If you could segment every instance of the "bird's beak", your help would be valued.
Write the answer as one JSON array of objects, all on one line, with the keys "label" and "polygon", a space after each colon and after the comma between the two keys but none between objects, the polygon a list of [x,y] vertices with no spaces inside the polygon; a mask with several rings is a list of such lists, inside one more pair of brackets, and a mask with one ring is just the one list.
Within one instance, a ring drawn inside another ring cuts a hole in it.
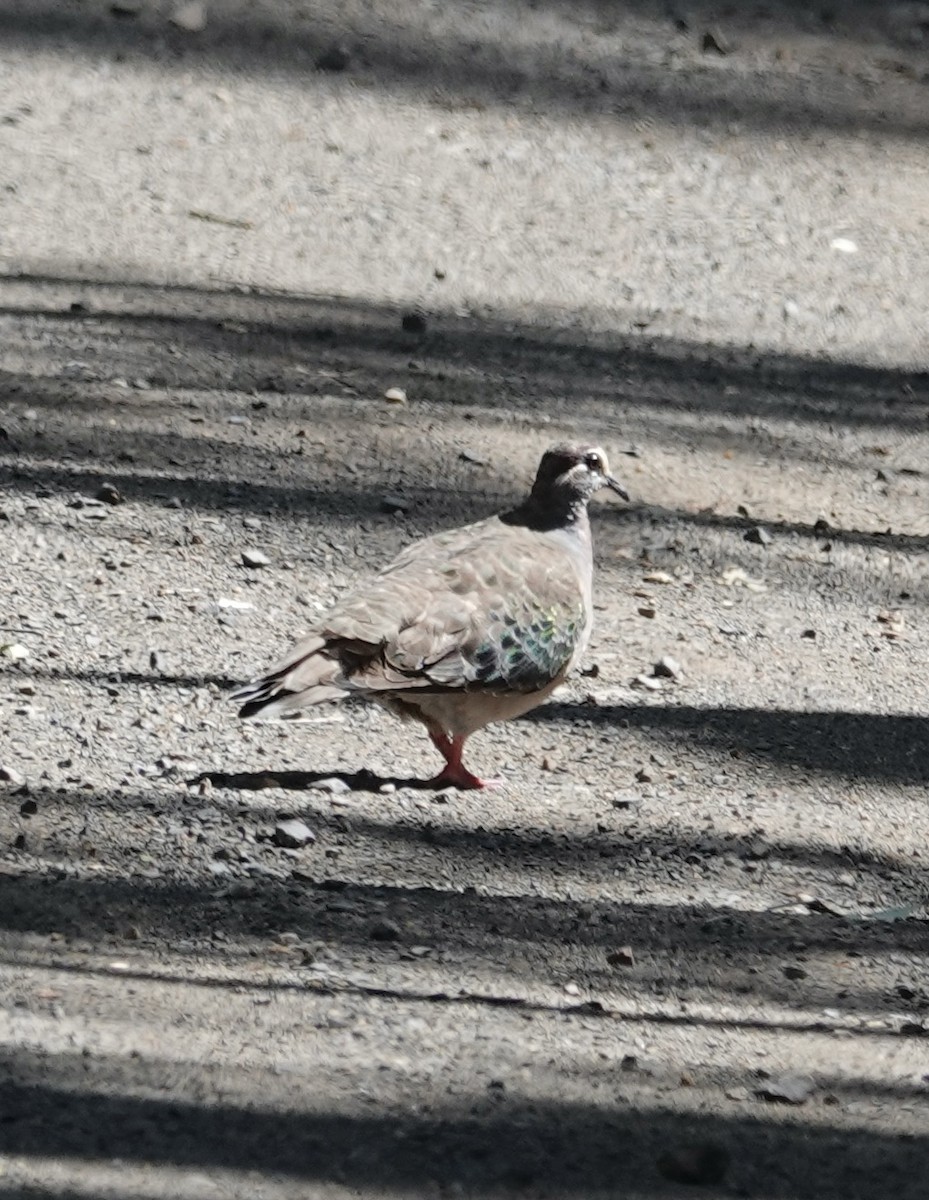
[{"label": "bird's beak", "polygon": [[603,476],[604,482],[606,486],[626,502],[630,502],[630,496],[622,485],[613,476]]}]

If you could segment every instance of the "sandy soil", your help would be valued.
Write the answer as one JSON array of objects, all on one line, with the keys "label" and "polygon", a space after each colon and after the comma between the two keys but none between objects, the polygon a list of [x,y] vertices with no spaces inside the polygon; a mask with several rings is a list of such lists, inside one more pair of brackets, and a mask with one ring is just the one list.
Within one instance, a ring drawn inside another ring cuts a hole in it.
[{"label": "sandy soil", "polygon": [[[792,1200],[924,1198],[929,1134],[926,746],[929,176],[926,6],[658,3],[212,3],[200,32],[172,25],[177,5],[0,1],[0,1174],[0,1200],[403,1197],[674,1198],[692,1193]],[[473,768],[508,778],[499,794],[431,794],[403,784],[438,765],[423,733],[366,708],[323,710],[303,725],[239,725],[224,693],[269,663],[334,596],[416,536],[497,510],[524,491],[543,447],[566,434],[602,441],[634,502],[596,505],[597,626],[583,674],[535,715],[474,737]],[[278,846],[277,824],[299,817],[314,836],[301,848]],[[665,654],[681,662],[681,678],[639,682]]]}]

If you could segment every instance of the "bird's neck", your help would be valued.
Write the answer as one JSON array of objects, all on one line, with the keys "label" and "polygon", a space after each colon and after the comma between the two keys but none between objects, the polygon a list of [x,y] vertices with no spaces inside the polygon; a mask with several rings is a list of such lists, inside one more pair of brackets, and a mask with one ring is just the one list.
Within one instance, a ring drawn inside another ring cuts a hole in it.
[{"label": "bird's neck", "polygon": [[547,494],[543,499],[531,493],[523,503],[501,517],[505,524],[518,525],[539,531],[565,530],[583,538],[589,536],[589,524],[586,500],[572,494]]}]

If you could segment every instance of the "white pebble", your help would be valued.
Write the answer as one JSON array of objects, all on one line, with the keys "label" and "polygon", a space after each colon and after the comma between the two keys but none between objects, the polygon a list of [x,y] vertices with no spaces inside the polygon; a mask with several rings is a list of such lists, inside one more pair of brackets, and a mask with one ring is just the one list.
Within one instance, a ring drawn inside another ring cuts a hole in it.
[{"label": "white pebble", "polygon": [[189,0],[189,2],[180,4],[173,12],[170,19],[172,24],[186,32],[194,33],[203,31],[207,23],[207,6],[200,0]]}]

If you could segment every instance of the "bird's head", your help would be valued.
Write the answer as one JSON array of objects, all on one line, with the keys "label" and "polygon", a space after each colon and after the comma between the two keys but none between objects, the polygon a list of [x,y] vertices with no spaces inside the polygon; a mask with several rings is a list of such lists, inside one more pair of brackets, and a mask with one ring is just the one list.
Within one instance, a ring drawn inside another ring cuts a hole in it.
[{"label": "bird's head", "polygon": [[559,444],[549,449],[543,454],[532,490],[532,497],[543,503],[567,499],[572,502],[586,504],[592,495],[603,488],[608,488],[628,502],[629,496],[624,487],[610,473],[606,454],[601,447],[569,444]]}]

